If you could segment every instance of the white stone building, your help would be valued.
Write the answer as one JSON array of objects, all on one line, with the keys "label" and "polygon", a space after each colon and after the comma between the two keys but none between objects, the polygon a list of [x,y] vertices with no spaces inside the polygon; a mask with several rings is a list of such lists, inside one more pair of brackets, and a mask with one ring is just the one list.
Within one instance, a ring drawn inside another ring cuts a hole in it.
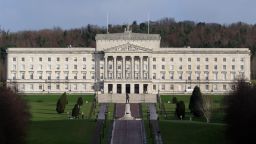
[{"label": "white stone building", "polygon": [[157,34],[145,34],[133,33],[128,30],[123,33],[107,34],[98,34],[96,37],[96,48],[8,48],[7,53],[8,58],[7,63],[7,83],[10,85],[16,85],[18,91],[26,93],[62,93],[66,91],[72,93],[94,93],[94,88],[102,96],[107,97],[120,94],[130,93],[131,95],[142,94],[155,94],[159,93],[166,94],[189,93],[197,84],[204,93],[226,93],[234,88],[233,83],[235,79],[242,77],[249,81],[250,79],[250,50],[247,48],[192,48],[188,47],[182,48],[161,48],[160,43],[161,37]]}]

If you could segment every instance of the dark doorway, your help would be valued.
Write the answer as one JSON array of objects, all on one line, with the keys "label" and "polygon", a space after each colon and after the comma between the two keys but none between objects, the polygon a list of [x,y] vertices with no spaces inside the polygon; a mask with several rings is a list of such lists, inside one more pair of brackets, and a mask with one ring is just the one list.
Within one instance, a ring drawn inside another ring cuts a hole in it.
[{"label": "dark doorway", "polygon": [[113,93],[113,85],[112,84],[108,84],[108,93]]},{"label": "dark doorway", "polygon": [[144,95],[146,93],[148,93],[148,84],[143,84],[143,91]]},{"label": "dark doorway", "polygon": [[139,94],[139,84],[135,84],[134,87],[134,92],[135,94]]},{"label": "dark doorway", "polygon": [[126,84],[126,93],[130,94],[130,84]]},{"label": "dark doorway", "polygon": [[122,93],[122,85],[121,84],[117,84],[117,93],[120,94]]}]

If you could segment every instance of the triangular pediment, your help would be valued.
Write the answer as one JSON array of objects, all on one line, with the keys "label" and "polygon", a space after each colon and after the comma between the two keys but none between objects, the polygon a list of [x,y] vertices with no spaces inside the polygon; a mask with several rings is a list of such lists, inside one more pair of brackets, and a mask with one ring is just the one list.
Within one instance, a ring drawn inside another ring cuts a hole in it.
[{"label": "triangular pediment", "polygon": [[110,48],[104,50],[104,52],[130,52],[128,53],[135,52],[152,52],[152,50],[148,48],[146,48],[132,44],[128,43],[121,45]]}]

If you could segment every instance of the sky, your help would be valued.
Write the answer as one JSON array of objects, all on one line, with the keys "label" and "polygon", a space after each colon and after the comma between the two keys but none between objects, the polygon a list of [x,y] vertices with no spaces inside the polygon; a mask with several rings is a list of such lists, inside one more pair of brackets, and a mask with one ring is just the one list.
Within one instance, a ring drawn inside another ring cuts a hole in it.
[{"label": "sky", "polygon": [[240,21],[251,24],[256,24],[256,0],[0,0],[0,28],[14,32],[16,31],[29,30],[36,30],[48,28],[59,27],[63,29],[68,29],[81,27],[90,24],[102,26],[107,26],[107,15],[109,15],[109,24],[125,24],[132,23],[135,19],[138,23],[147,21],[148,17],[153,21],[166,17],[173,18],[177,21],[192,20],[190,21],[200,22],[215,23],[228,24]]}]

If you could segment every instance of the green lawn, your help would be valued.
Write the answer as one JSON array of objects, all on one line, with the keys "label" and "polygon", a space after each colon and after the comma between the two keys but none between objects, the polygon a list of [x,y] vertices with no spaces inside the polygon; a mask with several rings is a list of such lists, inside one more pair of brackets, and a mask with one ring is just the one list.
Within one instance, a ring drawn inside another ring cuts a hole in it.
[{"label": "green lawn", "polygon": [[226,143],[225,138],[225,125],[223,124],[209,124],[200,122],[180,121],[169,121],[161,120],[159,122],[161,133],[163,140],[164,144],[224,144]]},{"label": "green lawn", "polygon": [[94,97],[91,95],[86,96],[78,95],[68,95],[68,105],[66,106],[65,113],[61,114],[57,114],[56,110],[56,103],[60,95],[56,95],[50,94],[52,95],[34,95],[24,96],[30,106],[30,110],[32,115],[28,138],[27,137],[28,144],[54,144],[59,143],[64,144],[68,144],[72,143],[77,144],[83,143],[84,144],[91,143],[91,139],[95,128],[95,124],[96,124],[94,119],[97,112],[93,115],[93,119],[75,120],[69,120],[67,112],[71,113],[72,109],[74,106],[79,96],[83,96],[84,103],[81,108],[81,112],[84,112],[85,118],[87,118],[89,114],[92,104]]},{"label": "green lawn", "polygon": [[[224,120],[223,101],[224,97],[223,95],[219,96],[218,95],[214,95],[212,96],[213,104],[212,109],[213,107],[211,122],[216,123],[223,123],[224,121]],[[175,109],[176,105],[174,104],[172,104],[172,100],[173,96],[161,96],[162,101],[164,104],[167,114],[167,120],[176,120],[175,113]],[[188,120],[189,120],[189,117],[192,117],[188,108],[189,105],[190,95],[178,95],[174,96],[176,97],[178,101],[184,101],[186,109],[186,115],[185,119]],[[200,121],[202,122],[206,120],[203,118],[191,118],[196,121]],[[160,114],[160,119],[164,119],[164,116]],[[157,106],[158,110],[160,110],[159,105]]]}]

